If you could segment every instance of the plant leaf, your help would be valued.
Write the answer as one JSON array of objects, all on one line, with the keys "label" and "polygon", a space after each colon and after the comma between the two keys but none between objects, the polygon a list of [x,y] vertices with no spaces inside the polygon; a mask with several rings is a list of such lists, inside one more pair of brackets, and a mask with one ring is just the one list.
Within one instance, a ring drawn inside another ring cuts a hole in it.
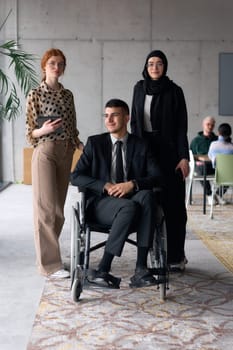
[{"label": "plant leaf", "polygon": [[8,92],[8,84],[9,86],[8,82],[9,78],[5,75],[3,71],[0,68],[0,84],[1,82],[0,89],[0,93],[3,94],[7,94]]},{"label": "plant leaf", "polygon": [[5,119],[7,119],[9,120],[16,117],[21,109],[20,106],[20,100],[17,95],[16,87],[15,87],[13,83],[11,92],[7,99],[4,107]]},{"label": "plant leaf", "polygon": [[[12,40],[7,42],[0,45],[0,55],[4,55],[10,59],[9,68],[13,68],[17,83],[24,94],[26,96],[32,88],[36,87],[39,84],[36,72],[34,68],[33,62],[38,58],[33,55],[22,50],[21,49],[14,40]],[[0,109],[0,118],[10,119],[15,117],[19,114],[20,110],[20,99],[18,96],[16,87],[11,80],[4,71],[0,68],[0,93],[5,97],[6,101],[4,104],[1,100]]]}]

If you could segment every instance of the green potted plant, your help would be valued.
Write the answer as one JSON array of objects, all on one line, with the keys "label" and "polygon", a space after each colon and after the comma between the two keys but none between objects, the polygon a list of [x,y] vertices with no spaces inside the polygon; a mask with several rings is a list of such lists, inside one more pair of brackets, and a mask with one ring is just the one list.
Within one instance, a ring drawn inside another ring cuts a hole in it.
[{"label": "green potted plant", "polygon": [[[33,64],[36,58],[35,56],[22,50],[18,44],[13,40],[12,40],[0,45],[0,56],[4,56],[9,62],[6,69],[0,68],[0,120],[4,119],[9,120],[18,116],[21,110],[21,103],[20,98],[18,94],[19,89],[23,92],[25,96],[28,94],[29,90],[38,85],[38,81],[37,74],[34,68]],[[6,71],[11,68],[13,69],[15,78],[17,84],[9,77]]]},{"label": "green potted plant", "polygon": [[[36,58],[35,56],[22,50],[13,39],[0,45],[0,57],[4,57],[6,64],[4,69],[2,64],[0,70],[0,139],[1,137],[1,123],[4,119],[9,121],[17,117],[20,113],[22,109],[19,93],[22,91],[26,97],[30,89],[38,85],[37,75],[33,65]],[[10,182],[2,182],[1,147],[1,138],[0,141],[0,191],[7,187]],[[14,78],[9,77],[8,72],[9,68],[13,70],[13,74]],[[4,62],[2,58],[0,62]]]}]

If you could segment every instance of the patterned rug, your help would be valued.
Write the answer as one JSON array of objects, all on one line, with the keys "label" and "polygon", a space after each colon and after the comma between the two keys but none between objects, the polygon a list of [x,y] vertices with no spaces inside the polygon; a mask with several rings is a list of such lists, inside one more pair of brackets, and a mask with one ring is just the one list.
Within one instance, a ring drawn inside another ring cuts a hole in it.
[{"label": "patterned rug", "polygon": [[214,218],[210,220],[208,209],[207,207],[207,214],[203,216],[200,200],[196,198],[196,203],[189,207],[188,211],[189,225],[190,229],[201,239],[208,248],[219,260],[227,269],[233,273],[233,204],[223,205],[225,206],[219,206],[219,205],[214,208]]},{"label": "patterned rug", "polygon": [[[206,248],[201,242],[194,237],[190,231],[187,243],[187,250],[189,262],[186,272],[182,274],[170,274],[170,288],[168,289],[166,302],[161,303],[159,296],[159,291],[154,287],[139,289],[130,289],[128,285],[129,279],[133,272],[135,252],[133,247],[126,246],[122,257],[114,261],[112,274],[122,277],[121,290],[87,288],[82,292],[79,303],[74,303],[71,298],[70,287],[70,280],[57,281],[47,280],[46,281],[27,350],[160,350],[175,350],[179,349],[192,350],[231,350],[233,339],[233,277]],[[96,255],[92,263],[94,267],[100,257]]]},{"label": "patterned rug", "polygon": [[[84,288],[78,303],[72,301],[70,287],[70,280],[56,281],[47,279],[35,319],[27,350],[176,350],[180,349],[189,350],[232,350],[233,338],[233,290],[232,259],[232,206],[215,207],[215,217],[212,221],[208,215],[202,215],[201,198],[188,208],[188,231],[186,243],[186,254],[189,261],[185,273],[170,274],[169,290],[167,290],[167,298],[165,302],[161,302],[157,287],[151,287],[135,290],[128,287],[129,280],[133,273],[135,264],[136,248],[126,244],[121,258],[115,258],[112,267],[112,273],[117,276],[122,277],[121,290]],[[62,236],[61,247],[65,262],[69,264],[69,224]],[[76,201],[77,193],[71,186],[69,194],[67,218],[69,214],[71,206],[70,202]],[[91,257],[91,266],[95,268],[103,252],[99,249]]]}]

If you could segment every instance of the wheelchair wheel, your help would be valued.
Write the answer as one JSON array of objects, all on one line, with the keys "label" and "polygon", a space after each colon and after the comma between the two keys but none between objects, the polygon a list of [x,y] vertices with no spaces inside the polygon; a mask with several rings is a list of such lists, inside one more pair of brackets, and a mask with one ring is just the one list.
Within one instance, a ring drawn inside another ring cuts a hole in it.
[{"label": "wheelchair wheel", "polygon": [[160,300],[163,301],[166,299],[166,293],[168,282],[168,271],[166,261],[167,261],[166,256],[166,251],[162,248],[160,254],[159,262],[160,268],[162,272],[159,278],[161,281],[160,285],[159,283]]},{"label": "wheelchair wheel", "polygon": [[77,241],[81,227],[80,226],[79,212],[80,213],[79,203],[78,202],[75,208],[73,205],[71,215],[71,243],[70,262],[70,272],[71,276],[73,276],[75,268],[77,265]]},{"label": "wheelchair wheel", "polygon": [[74,277],[73,275],[71,290],[72,300],[75,302],[77,302],[79,299],[83,289],[83,276],[82,271],[80,266],[79,266],[75,269],[74,273]]},{"label": "wheelchair wheel", "polygon": [[158,207],[157,217],[157,221],[155,233],[153,242],[153,246],[150,252],[150,263],[151,267],[155,270],[155,276],[157,277],[159,289],[160,297],[160,301],[164,301],[166,297],[166,292],[168,284],[168,280],[167,257],[167,250],[166,229],[166,225],[162,209]]},{"label": "wheelchair wheel", "polygon": [[72,207],[71,218],[71,249],[70,262],[71,284],[71,293],[73,301],[77,302],[83,289],[84,280],[83,273],[84,250],[85,246],[85,242],[84,231],[81,224],[80,219],[80,206],[77,201],[77,205]]},{"label": "wheelchair wheel", "polygon": [[77,265],[78,265],[82,266],[84,262],[85,240],[85,234],[83,225],[81,225],[80,218],[80,208],[79,203],[77,203],[76,207],[72,207],[71,220],[71,244],[70,265],[70,270],[71,276],[72,276],[75,269]]}]

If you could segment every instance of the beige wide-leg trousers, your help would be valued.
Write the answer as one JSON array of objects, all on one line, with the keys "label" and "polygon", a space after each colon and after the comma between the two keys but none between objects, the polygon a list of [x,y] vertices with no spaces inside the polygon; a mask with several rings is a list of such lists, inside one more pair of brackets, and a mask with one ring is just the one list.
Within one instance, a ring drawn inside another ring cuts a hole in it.
[{"label": "beige wide-leg trousers", "polygon": [[59,238],[64,222],[64,206],[67,193],[74,149],[71,143],[67,141],[49,141],[38,145],[33,151],[32,162],[32,177],[33,199],[34,223],[35,245],[38,269],[41,274],[46,276],[63,268],[60,251],[59,242]]}]

